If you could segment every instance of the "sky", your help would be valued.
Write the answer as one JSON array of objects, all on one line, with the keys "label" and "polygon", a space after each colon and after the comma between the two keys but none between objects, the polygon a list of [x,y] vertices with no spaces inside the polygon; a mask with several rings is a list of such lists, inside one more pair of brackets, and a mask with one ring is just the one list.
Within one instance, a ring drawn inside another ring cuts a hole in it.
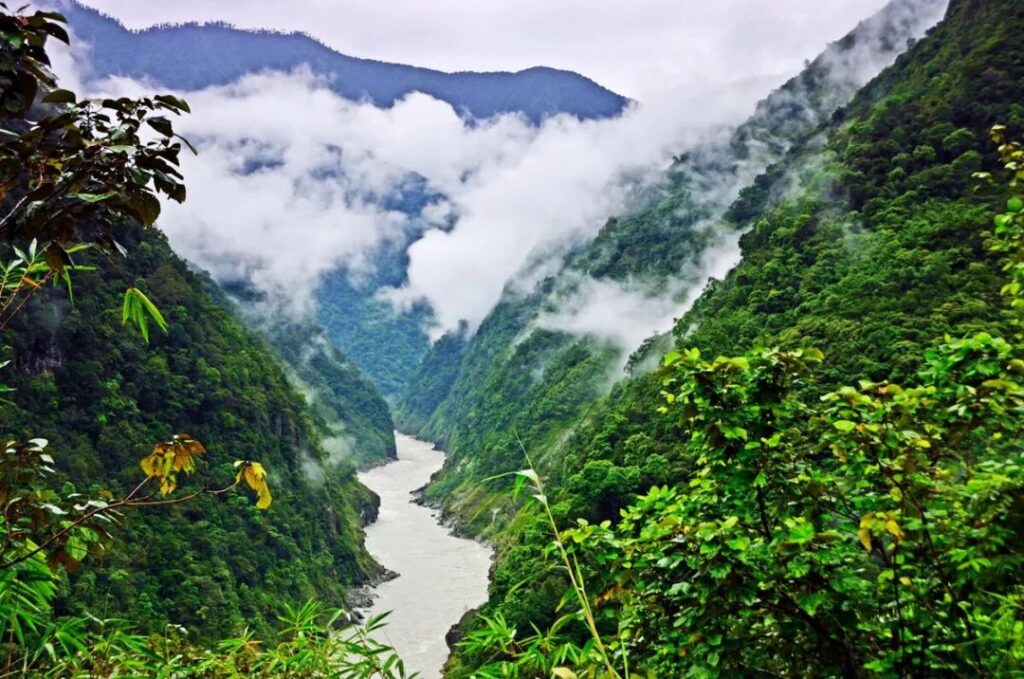
[{"label": "sky", "polygon": [[291,0],[287,2],[263,0],[84,0],[135,29],[163,22],[223,20],[244,28],[260,27],[307,32],[339,51],[350,55],[449,70],[517,70],[538,65],[575,70],[626,96],[643,100],[666,86],[689,87],[704,81],[727,83],[759,75],[793,74],[803,63],[885,4],[885,0],[584,0]]}]

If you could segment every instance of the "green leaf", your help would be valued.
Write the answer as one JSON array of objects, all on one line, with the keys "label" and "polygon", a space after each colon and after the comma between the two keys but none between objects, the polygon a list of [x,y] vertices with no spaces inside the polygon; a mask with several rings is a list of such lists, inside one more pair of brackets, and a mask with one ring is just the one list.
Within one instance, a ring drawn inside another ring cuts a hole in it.
[{"label": "green leaf", "polygon": [[185,100],[171,95],[158,95],[153,99],[177,111],[189,113],[191,112],[189,106]]},{"label": "green leaf", "polygon": [[147,119],[146,121],[148,125],[165,137],[173,137],[174,135],[173,125],[169,119],[163,116],[156,116]]},{"label": "green leaf", "polygon": [[150,226],[155,223],[161,211],[161,205],[157,198],[147,191],[141,191],[134,194],[129,201],[130,206],[137,219],[145,226]]},{"label": "green leaf", "polygon": [[51,91],[41,99],[42,103],[57,104],[72,104],[77,103],[77,98],[74,92],[64,89],[56,89]]},{"label": "green leaf", "polygon": [[852,432],[856,427],[856,423],[848,420],[838,420],[832,423],[834,428],[841,432],[846,433]]},{"label": "green leaf", "polygon": [[789,534],[789,540],[794,543],[799,544],[804,544],[814,539],[816,531],[814,525],[809,523],[799,523],[792,527]]},{"label": "green leaf", "polygon": [[149,343],[148,323],[152,319],[162,331],[166,333],[168,328],[167,324],[158,308],[138,289],[133,287],[126,290],[122,309],[122,325],[126,325],[131,320],[137,325],[144,340]]},{"label": "green leaf", "polygon": [[112,191],[101,193],[74,193],[68,194],[69,198],[77,199],[87,203],[98,203],[118,195],[116,192]]}]

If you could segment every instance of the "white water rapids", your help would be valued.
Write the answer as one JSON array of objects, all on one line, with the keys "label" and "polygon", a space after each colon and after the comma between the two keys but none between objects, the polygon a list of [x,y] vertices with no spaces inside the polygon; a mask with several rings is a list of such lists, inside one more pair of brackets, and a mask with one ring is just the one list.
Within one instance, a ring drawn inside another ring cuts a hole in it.
[{"label": "white water rapids", "polygon": [[444,453],[433,449],[433,444],[396,433],[398,460],[359,474],[360,481],[379,495],[381,502],[378,519],[366,528],[366,547],[378,562],[400,576],[376,587],[374,605],[363,614],[372,616],[390,610],[387,628],[377,633],[378,639],[395,647],[408,670],[419,672],[423,679],[439,678],[448,653],[445,633],[469,610],[486,600],[491,551],[477,542],[453,536],[438,520],[437,511],[415,503],[411,493],[424,486],[444,462]]}]

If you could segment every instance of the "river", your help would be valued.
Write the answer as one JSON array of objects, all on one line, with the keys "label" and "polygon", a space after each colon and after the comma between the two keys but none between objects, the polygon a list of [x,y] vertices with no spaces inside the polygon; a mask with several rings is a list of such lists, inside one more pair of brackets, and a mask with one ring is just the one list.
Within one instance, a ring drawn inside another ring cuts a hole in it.
[{"label": "river", "polygon": [[378,519],[366,528],[366,547],[378,562],[400,576],[376,587],[374,605],[363,614],[373,615],[391,610],[388,626],[378,634],[378,639],[394,646],[404,661],[407,671],[418,671],[424,679],[439,678],[448,653],[444,635],[467,611],[486,601],[491,550],[475,541],[453,536],[439,521],[436,510],[414,503],[411,493],[425,485],[444,462],[444,453],[433,449],[433,444],[396,433],[398,460],[358,474],[360,481],[379,495],[381,500]]}]

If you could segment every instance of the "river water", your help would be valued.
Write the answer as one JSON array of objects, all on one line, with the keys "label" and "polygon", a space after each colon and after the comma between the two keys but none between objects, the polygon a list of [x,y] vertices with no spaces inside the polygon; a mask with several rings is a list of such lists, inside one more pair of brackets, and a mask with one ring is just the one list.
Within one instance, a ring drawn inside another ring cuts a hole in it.
[{"label": "river water", "polygon": [[359,474],[360,481],[379,495],[381,502],[378,519],[366,528],[366,547],[378,562],[400,576],[375,588],[376,599],[372,607],[362,613],[370,615],[391,611],[388,626],[377,634],[379,640],[394,646],[404,661],[407,671],[419,671],[424,679],[439,678],[448,653],[445,637],[447,630],[469,610],[483,603],[486,599],[491,550],[474,541],[456,537],[438,522],[437,511],[414,503],[411,493],[424,486],[444,462],[444,453],[433,449],[433,444],[396,433],[398,460]]}]

